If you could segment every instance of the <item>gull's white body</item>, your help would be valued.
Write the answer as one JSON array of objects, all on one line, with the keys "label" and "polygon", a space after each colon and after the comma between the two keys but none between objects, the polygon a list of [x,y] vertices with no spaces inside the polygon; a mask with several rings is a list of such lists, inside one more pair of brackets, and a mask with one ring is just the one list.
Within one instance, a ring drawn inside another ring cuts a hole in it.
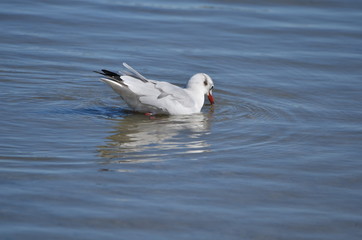
[{"label": "gull's white body", "polygon": [[214,85],[212,80],[207,74],[199,73],[190,78],[186,88],[182,88],[167,82],[151,80],[145,78],[131,67],[124,63],[123,65],[131,72],[123,72],[119,74],[104,70],[103,73],[98,72],[108,78],[102,78],[101,80],[111,86],[114,91],[117,92],[128,105],[137,112],[157,114],[179,115],[199,113],[204,104],[204,95],[207,95],[212,105],[214,101],[212,94],[212,90]]}]

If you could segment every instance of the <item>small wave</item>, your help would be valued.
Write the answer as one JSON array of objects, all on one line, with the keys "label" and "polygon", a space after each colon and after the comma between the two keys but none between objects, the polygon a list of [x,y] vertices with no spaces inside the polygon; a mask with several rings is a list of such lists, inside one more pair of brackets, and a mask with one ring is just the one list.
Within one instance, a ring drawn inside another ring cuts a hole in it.
[{"label": "small wave", "polygon": [[269,96],[263,94],[253,90],[247,89],[248,94],[238,95],[228,90],[223,90],[218,98],[217,106],[218,112],[215,117],[220,119],[221,121],[229,119],[233,120],[240,119],[271,120],[284,120],[293,121],[294,117],[285,107],[278,103],[279,101],[278,96],[270,96],[270,95],[274,95],[269,93]]}]

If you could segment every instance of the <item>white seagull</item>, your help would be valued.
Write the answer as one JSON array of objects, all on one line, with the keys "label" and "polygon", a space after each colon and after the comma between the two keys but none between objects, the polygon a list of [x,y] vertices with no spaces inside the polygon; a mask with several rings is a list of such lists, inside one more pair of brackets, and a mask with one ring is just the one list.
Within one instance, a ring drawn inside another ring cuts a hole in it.
[{"label": "white seagull", "polygon": [[120,95],[127,105],[136,111],[139,112],[152,115],[155,114],[180,115],[199,113],[204,104],[204,95],[207,95],[211,104],[214,104],[214,99],[212,94],[212,90],[214,86],[212,79],[205,73],[198,73],[191,77],[187,84],[186,88],[182,88],[167,82],[147,79],[127,64],[123,62],[123,66],[129,70],[127,71],[123,71],[119,74],[103,69],[102,72],[95,72],[106,76],[100,80],[111,86],[114,91]]}]

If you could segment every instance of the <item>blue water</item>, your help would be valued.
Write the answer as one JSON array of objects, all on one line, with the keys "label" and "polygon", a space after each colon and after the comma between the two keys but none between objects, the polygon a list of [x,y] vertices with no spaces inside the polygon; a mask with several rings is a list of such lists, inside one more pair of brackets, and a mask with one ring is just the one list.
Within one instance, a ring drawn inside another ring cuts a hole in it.
[{"label": "blue water", "polygon": [[[320,239],[362,239],[362,160],[362,44],[362,3],[356,0],[342,1],[223,1],[213,0],[191,1],[111,1],[107,0],[51,1],[4,1],[0,2],[0,90],[0,239]],[[189,116],[158,116],[154,119],[132,112],[127,106],[93,71],[103,69],[120,70],[122,62],[127,62],[147,77],[182,85],[196,72],[205,72],[214,79],[215,106],[205,105],[201,113]]]}]

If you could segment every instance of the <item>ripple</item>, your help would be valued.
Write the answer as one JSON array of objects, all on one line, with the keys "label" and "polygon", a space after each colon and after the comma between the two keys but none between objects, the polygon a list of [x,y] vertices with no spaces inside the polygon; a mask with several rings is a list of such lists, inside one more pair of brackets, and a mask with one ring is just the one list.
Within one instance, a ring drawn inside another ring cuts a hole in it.
[{"label": "ripple", "polygon": [[216,146],[215,150],[226,155],[230,152],[241,151],[239,150],[249,151],[252,149],[257,149],[265,151],[269,150],[272,151],[273,146],[282,146],[292,140],[296,140],[304,138],[304,137],[295,126],[303,120],[299,118],[302,110],[299,106],[301,100],[298,95],[288,88],[281,90],[274,87],[259,86],[258,85],[245,87],[235,86],[225,86],[222,90],[216,91],[217,103],[213,117],[216,121],[214,128],[215,130],[214,141],[219,142],[224,142],[223,146]]},{"label": "ripple", "polygon": [[132,113],[132,111],[123,108],[117,107],[107,106],[109,107],[92,107],[80,108],[67,110],[63,110],[60,112],[67,113],[78,115],[85,115],[98,117],[103,118],[115,119],[126,116],[127,115]]},{"label": "ripple", "polygon": [[[287,99],[292,94],[282,93],[271,88],[269,89],[264,89],[262,91],[256,87],[243,90],[243,94],[238,95],[232,92],[235,90],[224,90],[217,93],[222,93],[218,96],[218,112],[215,118],[219,119],[220,121],[242,119],[268,120],[280,120],[295,121],[297,117],[292,114],[287,107],[287,105],[292,103]],[[268,101],[263,101],[263,99],[268,99]]]}]

